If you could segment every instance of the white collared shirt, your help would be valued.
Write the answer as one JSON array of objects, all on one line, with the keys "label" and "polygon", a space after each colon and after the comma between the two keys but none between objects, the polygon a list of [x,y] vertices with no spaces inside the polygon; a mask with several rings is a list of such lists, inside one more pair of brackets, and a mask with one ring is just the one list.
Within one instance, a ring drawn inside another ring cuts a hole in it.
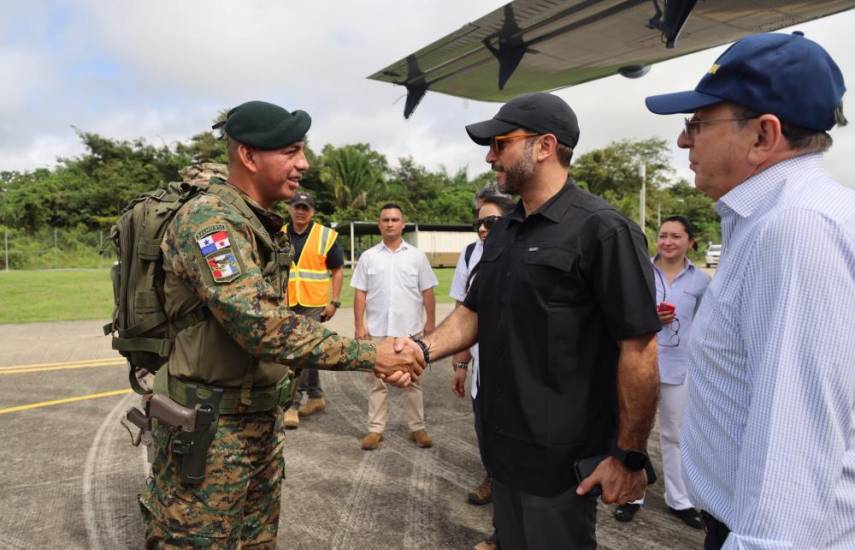
[{"label": "white collared shirt", "polygon": [[834,182],[824,169],[821,155],[805,155],[775,164],[732,189],[715,205],[722,217],[723,249],[718,270],[710,284],[695,319],[689,353],[688,400],[681,437],[683,469],[691,501],[726,524],[732,530],[723,548],[749,550],[828,548],[855,549],[855,192]]},{"label": "white collared shirt", "polygon": [[436,286],[438,282],[424,253],[403,240],[397,250],[389,250],[382,241],[361,255],[351,280],[350,287],[367,292],[365,320],[367,330],[373,337],[404,336],[420,333],[423,329],[424,325],[422,292]]}]

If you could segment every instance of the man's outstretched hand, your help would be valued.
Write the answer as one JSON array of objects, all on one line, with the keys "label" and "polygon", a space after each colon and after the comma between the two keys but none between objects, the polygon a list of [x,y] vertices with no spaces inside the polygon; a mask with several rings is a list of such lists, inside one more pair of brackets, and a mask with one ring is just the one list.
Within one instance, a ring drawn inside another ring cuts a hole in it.
[{"label": "man's outstretched hand", "polygon": [[401,387],[406,387],[416,380],[423,371],[425,366],[424,359],[420,349],[416,344],[407,338],[388,338],[377,344],[376,361],[374,372],[375,376],[388,383]]}]

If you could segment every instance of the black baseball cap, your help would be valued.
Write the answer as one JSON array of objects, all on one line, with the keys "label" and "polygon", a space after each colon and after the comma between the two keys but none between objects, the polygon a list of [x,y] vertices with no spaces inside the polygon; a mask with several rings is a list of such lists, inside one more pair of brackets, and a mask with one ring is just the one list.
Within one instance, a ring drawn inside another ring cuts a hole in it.
[{"label": "black baseball cap", "polygon": [[792,34],[768,33],[752,35],[736,42],[719,57],[696,86],[695,90],[647,97],[645,102],[648,109],[657,114],[693,113],[705,107],[726,101],[748,108],[759,113],[770,113],[787,122],[818,131],[827,131],[835,125],[835,111],[846,89],[841,71],[826,50],[797,31]]},{"label": "black baseball cap", "polygon": [[310,194],[301,191],[296,193],[291,200],[290,203],[291,206],[295,206],[301,204],[309,207],[313,209],[315,208],[315,202],[313,198]]},{"label": "black baseball cap", "polygon": [[559,142],[572,148],[576,146],[580,133],[576,115],[564,100],[554,94],[538,92],[519,96],[504,104],[492,119],[466,126],[466,130],[470,138],[479,145],[489,145],[492,138],[522,128],[541,134],[550,133],[555,135]]}]

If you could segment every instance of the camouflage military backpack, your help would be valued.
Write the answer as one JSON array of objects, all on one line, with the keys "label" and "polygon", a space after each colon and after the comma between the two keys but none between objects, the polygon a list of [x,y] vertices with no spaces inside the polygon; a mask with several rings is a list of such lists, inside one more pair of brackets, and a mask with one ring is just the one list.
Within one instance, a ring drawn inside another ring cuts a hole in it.
[{"label": "camouflage military backpack", "polygon": [[182,327],[175,325],[196,322],[191,319],[180,319],[175,323],[170,323],[165,313],[163,287],[164,275],[160,245],[167,226],[181,207],[206,187],[202,184],[179,182],[169,184],[167,188],[145,193],[136,198],[122,211],[116,224],[112,227],[111,236],[117,255],[117,261],[111,271],[114,299],[112,322],[104,326],[104,335],[113,335],[112,347],[128,360],[130,371],[129,377],[132,388],[139,393],[148,393],[139,383],[139,377],[147,373],[155,373],[166,361],[172,349],[174,335]]}]

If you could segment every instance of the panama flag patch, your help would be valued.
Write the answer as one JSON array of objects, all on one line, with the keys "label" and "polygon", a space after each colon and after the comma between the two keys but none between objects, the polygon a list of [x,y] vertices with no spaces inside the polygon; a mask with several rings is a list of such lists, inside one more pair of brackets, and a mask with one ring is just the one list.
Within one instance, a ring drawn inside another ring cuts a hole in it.
[{"label": "panama flag patch", "polygon": [[229,235],[227,231],[218,231],[197,240],[198,245],[203,255],[207,256],[219,250],[230,247]]},{"label": "panama flag patch", "polygon": [[241,274],[240,264],[233,253],[229,252],[209,257],[206,260],[213,276],[215,282],[228,282],[233,280]]}]

